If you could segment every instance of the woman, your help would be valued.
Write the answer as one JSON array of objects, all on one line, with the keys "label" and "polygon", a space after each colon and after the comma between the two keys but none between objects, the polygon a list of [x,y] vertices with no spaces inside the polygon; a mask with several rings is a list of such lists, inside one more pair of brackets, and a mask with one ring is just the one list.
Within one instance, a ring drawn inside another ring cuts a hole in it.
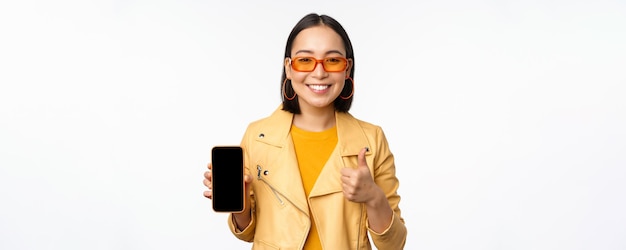
[{"label": "woman", "polygon": [[[253,249],[371,249],[369,236],[378,249],[403,249],[407,232],[398,206],[400,199],[397,190],[399,183],[395,175],[394,159],[381,128],[355,118],[349,112],[354,92],[354,55],[350,40],[342,25],[327,15],[308,14],[296,24],[288,38],[286,46],[281,90],[282,104],[268,117],[252,123],[248,126],[241,144],[245,153],[246,208],[242,213],[232,213],[229,217],[229,227],[237,238],[253,243]],[[211,190],[211,171],[206,171],[204,183]],[[209,189],[203,193],[208,199],[213,197]]]}]

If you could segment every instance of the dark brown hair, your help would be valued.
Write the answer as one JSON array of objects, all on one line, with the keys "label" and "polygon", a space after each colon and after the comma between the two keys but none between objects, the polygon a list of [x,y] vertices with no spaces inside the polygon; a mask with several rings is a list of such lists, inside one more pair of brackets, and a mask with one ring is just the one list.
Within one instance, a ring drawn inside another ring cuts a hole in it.
[{"label": "dark brown hair", "polygon": [[[332,18],[326,15],[319,15],[315,13],[310,13],[302,18],[293,28],[287,40],[285,52],[285,58],[291,57],[291,52],[294,40],[299,33],[303,30],[311,27],[324,25],[333,29],[342,38],[346,53],[346,58],[351,59],[352,63],[349,77],[354,79],[355,64],[353,48],[347,33],[339,22]],[[284,93],[289,96],[294,96],[295,93],[291,84],[291,80],[287,80],[285,84],[286,76],[285,70],[283,65],[283,71],[281,79],[281,96],[283,105],[282,109],[295,114],[301,113],[297,96],[293,100],[289,100],[282,94]],[[336,111],[343,112],[348,112],[351,106],[354,94],[351,97],[345,100],[339,97],[334,100],[334,105]],[[353,83],[348,79],[346,79],[343,89],[339,96],[350,96],[353,90]]]}]

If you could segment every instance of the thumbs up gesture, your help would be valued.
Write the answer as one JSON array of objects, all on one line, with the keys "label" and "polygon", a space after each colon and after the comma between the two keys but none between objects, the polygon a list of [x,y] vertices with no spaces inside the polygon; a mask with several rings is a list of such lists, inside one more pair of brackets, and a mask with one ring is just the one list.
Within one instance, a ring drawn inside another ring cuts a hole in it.
[{"label": "thumbs up gesture", "polygon": [[355,168],[348,167],[341,169],[341,177],[343,192],[347,200],[359,203],[366,203],[375,199],[376,192],[379,188],[375,183],[371,175],[365,159],[366,148],[363,148],[358,155],[358,166]]}]

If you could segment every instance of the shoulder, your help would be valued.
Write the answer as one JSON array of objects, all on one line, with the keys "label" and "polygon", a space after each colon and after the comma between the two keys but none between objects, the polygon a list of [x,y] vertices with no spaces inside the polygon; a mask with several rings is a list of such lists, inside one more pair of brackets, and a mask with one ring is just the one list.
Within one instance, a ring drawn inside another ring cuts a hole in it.
[{"label": "shoulder", "polygon": [[289,132],[291,126],[291,122],[293,118],[293,114],[287,111],[282,110],[279,106],[272,114],[268,116],[254,121],[249,124],[246,130],[245,138],[251,139],[256,138],[262,139],[265,143],[276,144],[282,144],[284,139]]},{"label": "shoulder", "polygon": [[342,120],[346,123],[358,126],[359,127],[367,134],[369,134],[369,132],[374,132],[378,133],[382,132],[382,128],[380,125],[367,121],[362,120],[356,117],[349,113],[337,113],[337,117]]}]

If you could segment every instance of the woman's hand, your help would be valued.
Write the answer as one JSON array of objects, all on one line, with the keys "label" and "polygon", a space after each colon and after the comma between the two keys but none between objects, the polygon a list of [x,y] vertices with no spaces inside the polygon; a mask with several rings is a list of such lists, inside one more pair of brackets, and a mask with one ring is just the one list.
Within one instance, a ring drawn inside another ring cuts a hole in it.
[{"label": "woman's hand", "polygon": [[[239,230],[243,230],[249,224],[251,220],[250,203],[251,198],[250,194],[250,190],[252,179],[246,168],[246,172],[244,174],[244,188],[245,192],[244,199],[244,210],[240,213],[234,213],[232,214],[234,218],[236,225]],[[212,199],[212,165],[210,162],[207,166],[208,170],[204,172],[204,178],[203,183],[208,189],[203,192],[203,195],[207,198]]]},{"label": "woman's hand", "polygon": [[369,225],[371,229],[378,233],[380,233],[390,226],[393,218],[393,212],[385,195],[382,189],[376,185],[365,159],[366,148],[363,148],[358,155],[358,166],[355,168],[346,167],[341,170],[341,178],[344,196],[350,201],[365,204],[367,212]]},{"label": "woman's hand", "polygon": [[358,155],[358,166],[355,168],[346,167],[341,170],[341,178],[344,196],[350,201],[360,203],[367,203],[377,198],[376,195],[380,193],[380,189],[375,183],[372,177],[365,159],[366,148],[363,148]]},{"label": "woman's hand", "polygon": [[204,172],[204,178],[203,183],[207,188],[209,190],[205,190],[203,194],[206,198],[212,199],[212,172],[211,174],[212,165],[210,162],[207,166],[208,169],[209,170]]},{"label": "woman's hand", "polygon": [[[207,188],[209,190],[205,190],[203,194],[206,198],[212,199],[212,174],[211,172],[212,168],[212,164],[208,162],[207,166],[208,170],[204,172],[204,178],[203,183]],[[249,175],[246,170],[246,173],[244,173],[244,188],[246,196],[245,198],[244,196],[246,203],[244,204],[249,204],[250,194],[250,185],[252,181],[252,179],[250,175]]]}]

